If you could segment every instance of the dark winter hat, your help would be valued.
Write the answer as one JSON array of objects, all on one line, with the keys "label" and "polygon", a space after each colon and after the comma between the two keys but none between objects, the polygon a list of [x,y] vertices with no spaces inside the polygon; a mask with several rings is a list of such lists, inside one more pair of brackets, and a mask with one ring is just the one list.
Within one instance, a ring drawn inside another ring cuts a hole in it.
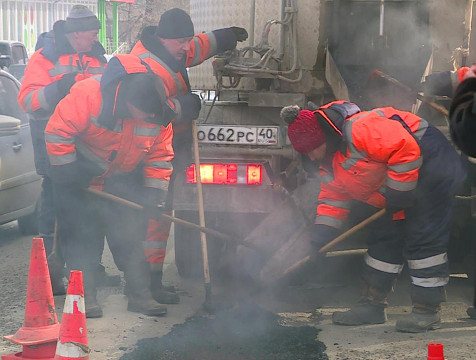
[{"label": "dark winter hat", "polygon": [[96,15],[85,6],[83,5],[74,5],[71,9],[66,19],[65,26],[65,33],[88,31],[93,30],[97,30],[101,29],[101,24],[98,19]]},{"label": "dark winter hat", "polygon": [[162,91],[163,85],[159,77],[150,73],[140,73],[138,74],[132,74],[127,76],[121,87],[121,92],[124,96],[123,99],[133,105],[140,110],[146,113],[161,116],[163,111],[163,107],[162,103],[163,95]]},{"label": "dark winter hat", "polygon": [[156,35],[162,38],[169,39],[174,39],[190,37],[194,37],[194,26],[190,17],[186,12],[178,8],[174,8],[163,13],[159,21],[157,30]]},{"label": "dark winter hat", "polygon": [[312,111],[308,110],[301,110],[291,123],[289,123],[287,132],[293,148],[300,153],[307,154],[320,146],[326,142],[326,138],[324,132],[319,124],[317,119]]},{"label": "dark winter hat", "polygon": [[457,88],[450,108],[449,117],[449,125],[451,138],[455,145],[465,154],[471,157],[476,157],[476,109],[475,105],[476,83],[476,78],[468,78],[462,82]]}]

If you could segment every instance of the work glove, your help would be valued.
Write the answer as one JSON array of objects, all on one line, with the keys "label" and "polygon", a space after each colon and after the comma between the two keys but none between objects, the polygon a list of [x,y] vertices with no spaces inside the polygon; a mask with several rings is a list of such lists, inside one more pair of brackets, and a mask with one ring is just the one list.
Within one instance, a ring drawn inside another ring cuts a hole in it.
[{"label": "work glove", "polygon": [[60,93],[61,97],[65,97],[69,92],[71,88],[76,82],[76,77],[78,74],[77,72],[73,72],[64,75],[57,81],[59,93]]},{"label": "work glove", "polygon": [[236,41],[239,42],[245,41],[248,37],[248,33],[247,30],[241,27],[238,27],[234,26],[229,28],[229,30],[231,30],[235,36],[236,37]]},{"label": "work glove", "polygon": [[178,122],[190,122],[198,118],[201,108],[201,100],[199,96],[195,94],[191,93],[187,93],[186,95],[180,96],[176,98],[179,104],[179,109],[176,108],[178,118],[177,119]]},{"label": "work glove", "polygon": [[394,189],[386,185],[385,193],[386,205],[386,211],[392,214],[399,211],[412,206],[414,203],[416,194],[416,190],[402,192]]},{"label": "work glove", "polygon": [[167,191],[155,188],[148,187],[144,187],[142,191],[142,196],[141,205],[143,206],[146,213],[150,218],[156,218],[154,219],[160,218],[162,212],[165,211],[165,207],[167,195]]},{"label": "work glove", "polygon": [[92,177],[80,171],[77,161],[71,163],[64,165],[54,165],[50,166],[48,174],[52,181],[56,183],[61,184],[75,186],[84,188],[89,187]]},{"label": "work glove", "polygon": [[443,71],[431,74],[425,77],[425,81],[419,85],[417,90],[424,93],[424,95],[429,96],[442,96],[453,97],[453,87],[451,73],[450,71]]}]

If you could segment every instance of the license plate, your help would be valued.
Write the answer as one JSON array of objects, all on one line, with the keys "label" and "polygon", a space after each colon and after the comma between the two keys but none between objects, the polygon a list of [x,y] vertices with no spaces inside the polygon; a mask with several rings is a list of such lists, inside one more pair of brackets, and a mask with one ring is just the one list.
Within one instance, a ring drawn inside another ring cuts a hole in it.
[{"label": "license plate", "polygon": [[270,126],[266,127],[252,127],[234,126],[198,125],[197,130],[198,140],[202,143],[225,144],[253,145],[264,146],[272,146],[278,145],[278,133],[279,127]]}]

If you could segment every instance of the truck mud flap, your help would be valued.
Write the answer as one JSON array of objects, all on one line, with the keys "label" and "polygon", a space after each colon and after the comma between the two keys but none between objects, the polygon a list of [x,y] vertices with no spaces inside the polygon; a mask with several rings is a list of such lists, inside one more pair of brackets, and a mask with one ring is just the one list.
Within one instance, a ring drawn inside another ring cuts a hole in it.
[{"label": "truck mud flap", "polygon": [[313,249],[310,241],[312,237],[312,226],[306,226],[304,225],[286,242],[281,246],[266,263],[266,265],[260,270],[259,279],[263,285],[270,286],[282,279],[282,276],[285,270],[303,258],[311,254]]}]

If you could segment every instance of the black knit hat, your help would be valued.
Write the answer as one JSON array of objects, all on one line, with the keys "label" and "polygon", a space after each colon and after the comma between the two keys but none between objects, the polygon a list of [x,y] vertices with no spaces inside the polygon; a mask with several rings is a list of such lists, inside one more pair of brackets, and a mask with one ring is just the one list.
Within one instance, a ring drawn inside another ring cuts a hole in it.
[{"label": "black knit hat", "polygon": [[88,31],[93,30],[97,30],[101,29],[101,24],[98,19],[96,15],[85,6],[83,5],[74,5],[71,9],[66,19],[65,26],[65,33]]},{"label": "black knit hat", "polygon": [[449,121],[450,135],[453,142],[463,153],[471,157],[476,157],[476,110],[474,109],[476,88],[476,78],[468,78],[460,83],[455,92],[453,100],[451,104],[449,115],[450,119]]},{"label": "black knit hat", "polygon": [[157,30],[156,35],[162,38],[169,39],[174,39],[190,37],[194,37],[194,26],[190,17],[186,12],[178,8],[174,8],[163,13],[159,21]]}]

